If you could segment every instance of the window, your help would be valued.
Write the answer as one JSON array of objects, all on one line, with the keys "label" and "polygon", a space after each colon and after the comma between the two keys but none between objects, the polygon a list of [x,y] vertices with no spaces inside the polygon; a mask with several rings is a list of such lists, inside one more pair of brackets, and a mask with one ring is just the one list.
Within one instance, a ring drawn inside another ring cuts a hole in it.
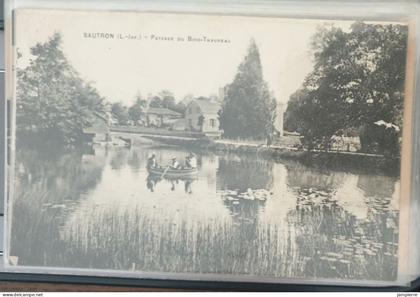
[{"label": "window", "polygon": [[210,119],[210,125],[211,127],[215,127],[216,126],[215,119]]},{"label": "window", "polygon": [[192,119],[189,119],[188,122],[188,123],[191,128],[192,124]]}]

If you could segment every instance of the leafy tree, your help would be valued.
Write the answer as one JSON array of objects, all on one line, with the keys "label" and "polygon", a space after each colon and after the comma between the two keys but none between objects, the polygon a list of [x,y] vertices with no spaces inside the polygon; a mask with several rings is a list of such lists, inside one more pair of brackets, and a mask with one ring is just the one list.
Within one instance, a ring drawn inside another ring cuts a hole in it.
[{"label": "leafy tree", "polygon": [[232,83],[228,86],[225,100],[224,100],[220,114],[221,127],[224,131],[224,137],[234,137],[262,139],[266,137],[274,131],[274,123],[276,106],[276,102],[270,93],[267,84],[263,79],[262,68],[259,51],[255,43],[252,39],[247,54],[239,66],[238,71]]},{"label": "leafy tree", "polygon": [[162,99],[158,96],[153,96],[150,101],[149,106],[155,108],[161,108],[163,104],[163,103]]},{"label": "leafy tree", "polygon": [[30,49],[31,56],[26,67],[22,69],[18,67],[17,76],[17,108],[16,112],[17,120],[17,130],[18,136],[22,133],[44,135],[47,139],[69,144],[79,141],[83,133],[83,128],[91,125],[97,115],[105,116],[105,107],[104,98],[100,96],[95,88],[82,80],[74,68],[70,65],[61,48],[62,38],[59,33],[55,33],[44,43],[38,43]]},{"label": "leafy tree", "polygon": [[173,93],[167,90],[162,90],[157,96],[153,96],[150,100],[150,107],[162,108],[166,108],[183,114],[185,113],[186,105],[184,101],[184,100],[177,103]]},{"label": "leafy tree", "polygon": [[129,117],[128,108],[121,103],[119,102],[115,103],[113,103],[111,107],[111,113],[118,122],[119,125],[127,125],[129,121]]},{"label": "leafy tree", "polygon": [[167,109],[176,110],[176,101],[174,96],[173,93],[167,90],[163,90],[156,96],[160,98],[160,101],[158,100],[155,101],[156,105],[156,107],[167,108]]},{"label": "leafy tree", "polygon": [[183,115],[185,115],[185,112],[187,107],[184,103],[184,102],[181,101],[177,103],[173,109],[173,110],[182,114]]},{"label": "leafy tree", "polygon": [[188,94],[180,101],[186,106],[194,99],[194,95],[192,94]]},{"label": "leafy tree", "polygon": [[171,109],[170,108],[175,106],[175,99],[173,93],[168,90],[162,90],[158,95],[162,100],[162,107]]},{"label": "leafy tree", "polygon": [[128,110],[128,115],[130,120],[137,124],[138,122],[141,118],[143,111],[147,104],[146,100],[142,99],[141,95],[139,93],[136,97],[136,101],[135,102]]},{"label": "leafy tree", "polygon": [[176,104],[175,99],[174,97],[164,97],[162,101],[162,107],[167,108],[173,110],[176,108]]},{"label": "leafy tree", "polygon": [[[286,129],[295,128],[305,136],[306,143],[310,146],[320,144],[327,148],[331,136],[344,129],[352,128],[359,129],[362,141],[362,150],[372,152],[386,152],[395,154],[399,152],[399,139],[401,135],[405,69],[407,34],[407,27],[399,25],[376,25],[357,22],[352,25],[349,31],[333,27],[320,29],[313,38],[312,46],[314,57],[314,70],[307,76],[301,89],[292,96],[286,112]],[[387,123],[390,128],[376,126],[378,120]]]},{"label": "leafy tree", "polygon": [[166,89],[163,90],[158,93],[158,96],[163,99],[167,97],[174,97],[173,93],[170,91]]},{"label": "leafy tree", "polygon": [[299,113],[299,107],[300,109],[299,103],[303,101],[302,97],[306,95],[305,90],[301,89],[300,89],[293,93],[290,97],[287,105],[287,109],[284,115],[284,128],[285,130],[290,132],[301,131],[303,130],[302,126],[304,123],[297,116],[298,111]]}]

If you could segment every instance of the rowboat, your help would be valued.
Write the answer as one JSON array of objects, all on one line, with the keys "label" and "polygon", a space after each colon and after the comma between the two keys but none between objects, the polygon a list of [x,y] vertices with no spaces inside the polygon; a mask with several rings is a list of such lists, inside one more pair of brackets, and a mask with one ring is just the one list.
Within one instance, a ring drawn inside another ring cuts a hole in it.
[{"label": "rowboat", "polygon": [[193,177],[197,175],[198,171],[196,168],[185,168],[175,169],[164,167],[159,167],[157,168],[147,168],[149,174],[157,176],[162,177],[162,175],[167,178],[180,178]]}]

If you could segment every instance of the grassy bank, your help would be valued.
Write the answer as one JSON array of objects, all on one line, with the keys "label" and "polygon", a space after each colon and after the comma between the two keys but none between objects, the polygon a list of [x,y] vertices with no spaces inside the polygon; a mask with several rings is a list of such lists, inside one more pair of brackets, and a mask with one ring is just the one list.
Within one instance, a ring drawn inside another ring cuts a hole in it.
[{"label": "grassy bank", "polygon": [[400,164],[400,158],[395,158],[371,154],[343,152],[339,151],[315,151],[299,150],[293,147],[286,147],[258,145],[256,144],[220,142],[209,139],[179,139],[175,138],[169,139],[163,139],[159,137],[150,136],[149,138],[167,144],[181,146],[192,150],[196,149],[214,152],[218,152],[242,154],[252,154],[258,157],[277,160],[284,159],[298,160],[309,166],[327,167],[331,169],[343,170],[353,172],[366,171],[391,175],[399,176]]}]

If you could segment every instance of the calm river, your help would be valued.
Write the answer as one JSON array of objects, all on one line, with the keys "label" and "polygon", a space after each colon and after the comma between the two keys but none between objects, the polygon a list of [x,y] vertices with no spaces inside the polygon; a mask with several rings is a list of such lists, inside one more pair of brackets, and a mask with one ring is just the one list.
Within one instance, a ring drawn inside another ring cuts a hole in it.
[{"label": "calm river", "polygon": [[[357,174],[307,167],[296,161],[284,161],[276,162],[253,155],[215,154],[207,152],[197,152],[199,172],[197,178],[183,179],[150,178],[145,168],[148,156],[155,152],[159,164],[166,165],[173,155],[183,161],[188,151],[174,147],[156,147],[148,146],[107,149],[100,147],[83,152],[61,153],[24,149],[17,152],[15,197],[13,203],[12,233],[10,254],[16,257],[18,265],[109,269],[127,271],[190,272],[259,275],[279,277],[316,277],[391,280],[397,275],[398,212],[399,179],[395,177],[370,174]],[[262,199],[241,199],[239,193],[259,192],[265,195]]]}]

